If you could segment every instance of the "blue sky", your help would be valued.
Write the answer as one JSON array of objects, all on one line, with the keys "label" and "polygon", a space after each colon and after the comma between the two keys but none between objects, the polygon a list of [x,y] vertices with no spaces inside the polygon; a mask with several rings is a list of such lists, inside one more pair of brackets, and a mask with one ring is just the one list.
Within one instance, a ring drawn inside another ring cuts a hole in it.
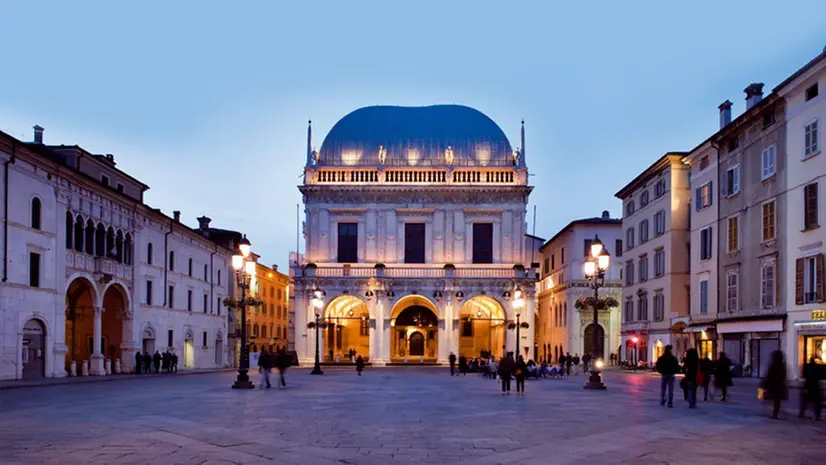
[{"label": "blue sky", "polygon": [[32,124],[44,125],[46,143],[78,144],[96,153],[114,153],[118,166],[149,185],[146,202],[167,212],[181,209],[184,222],[196,227],[196,216],[209,215],[214,226],[246,231],[264,263],[286,266],[288,251],[295,248],[295,208],[305,155],[307,119],[313,119],[316,146],[339,118],[361,106],[380,104],[411,105],[458,103],[478,108],[499,124],[515,146],[519,145],[519,120],[526,120],[526,158],[536,187],[530,199],[529,218],[538,205],[536,234],[548,238],[572,219],[597,215],[605,208],[618,217],[621,209],[613,194],[667,150],[690,150],[718,126],[717,105],[728,98],[735,102],[735,116],[745,108],[743,90],[750,81],[766,82],[767,91],[826,47],[826,3],[821,0],[789,2],[761,1],[628,2],[486,1],[359,2],[57,1],[31,2],[0,0],[0,41],[4,58],[0,73],[0,130],[30,141]]}]

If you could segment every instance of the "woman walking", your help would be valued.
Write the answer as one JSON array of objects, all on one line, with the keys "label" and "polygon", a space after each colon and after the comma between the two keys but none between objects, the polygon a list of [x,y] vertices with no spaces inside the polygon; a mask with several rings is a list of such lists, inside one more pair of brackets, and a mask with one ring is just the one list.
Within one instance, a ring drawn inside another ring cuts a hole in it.
[{"label": "woman walking", "polygon": [[771,419],[778,419],[778,417],[782,401],[787,398],[786,375],[786,367],[783,352],[779,350],[774,350],[771,355],[771,360],[766,377],[761,381],[761,386],[765,391],[768,398],[772,400],[773,406]]},{"label": "woman walking", "polygon": [[364,369],[364,361],[361,355],[358,355],[355,362],[356,366],[356,370],[358,374],[358,376],[361,376]]},{"label": "woman walking", "polygon": [[731,369],[732,363],[725,353],[721,352],[715,368],[715,378],[714,380],[715,388],[721,390],[721,401],[727,401],[727,393],[728,387],[733,386]]},{"label": "woman walking", "polygon": [[506,356],[500,359],[499,366],[499,373],[501,380],[502,384],[502,395],[510,395],[511,380],[511,376],[513,371],[514,366],[514,362],[512,357],[512,353],[508,353]]},{"label": "woman walking", "polygon": [[519,355],[516,362],[515,367],[514,374],[516,381],[516,388],[517,394],[524,395],[525,389],[525,380],[527,373],[527,366],[524,360],[523,356]]},{"label": "woman walking", "polygon": [[687,399],[690,409],[696,408],[697,381],[699,374],[699,358],[696,349],[692,348],[687,351],[684,365]]}]

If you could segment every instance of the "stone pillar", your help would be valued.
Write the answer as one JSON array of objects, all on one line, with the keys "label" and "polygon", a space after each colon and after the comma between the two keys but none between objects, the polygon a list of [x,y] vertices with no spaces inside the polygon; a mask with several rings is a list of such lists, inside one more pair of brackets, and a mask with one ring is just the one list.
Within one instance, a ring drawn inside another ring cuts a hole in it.
[{"label": "stone pillar", "polygon": [[450,330],[452,326],[452,321],[449,309],[448,298],[443,298],[442,302],[439,303],[439,312],[441,316],[440,321],[440,325],[438,329],[438,362],[442,364],[448,363],[448,359],[449,355],[452,350],[451,343]]},{"label": "stone pillar", "polygon": [[522,355],[525,356],[524,348],[525,346],[529,347],[529,351],[525,359],[526,361],[534,357],[533,351],[536,331],[535,324],[536,300],[535,302],[536,294],[532,292],[526,292],[525,313],[525,319],[529,324],[529,329],[522,329],[521,334],[524,337],[521,344],[520,350]]},{"label": "stone pillar", "polygon": [[391,360],[391,346],[392,348],[391,338],[394,337],[391,330],[390,321],[392,306],[392,302],[388,301],[386,310],[383,303],[382,308],[381,328],[382,336],[381,335],[382,342],[381,351],[378,355],[388,364]]},{"label": "stone pillar", "polygon": [[[375,316],[375,327],[371,330],[376,333],[374,339],[376,347],[372,350],[375,360],[374,364],[386,364],[388,360],[387,355],[389,352],[386,347],[388,344],[388,340],[384,329],[385,313],[384,303],[377,293],[375,307],[374,306]],[[371,341],[371,350],[373,347]]]},{"label": "stone pillar", "polygon": [[371,299],[368,303],[368,308],[370,321],[369,332],[369,348],[368,357],[371,362],[376,358],[377,334],[377,329],[378,327],[376,315],[376,300]]},{"label": "stone pillar", "polygon": [[89,374],[93,376],[101,376],[105,375],[104,362],[104,358],[101,352],[102,324],[102,316],[105,309],[102,307],[95,307],[94,310],[93,333],[93,352],[90,358],[89,365]]}]

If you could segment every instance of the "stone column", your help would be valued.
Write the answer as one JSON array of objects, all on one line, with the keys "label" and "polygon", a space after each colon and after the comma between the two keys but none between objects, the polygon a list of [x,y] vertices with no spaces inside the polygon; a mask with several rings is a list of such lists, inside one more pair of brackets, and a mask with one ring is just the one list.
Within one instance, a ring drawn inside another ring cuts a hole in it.
[{"label": "stone column", "polygon": [[104,358],[101,352],[102,324],[102,316],[105,309],[102,307],[95,307],[94,310],[93,333],[93,351],[89,363],[89,374],[93,376],[101,376],[105,375],[104,364]]},{"label": "stone column", "polygon": [[438,329],[438,362],[442,364],[448,363],[448,358],[452,349],[451,344],[450,329],[452,326],[452,322],[447,297],[443,296],[442,302],[439,303],[439,311],[442,324]]},{"label": "stone column", "polygon": [[369,327],[369,350],[368,355],[370,363],[376,358],[377,340],[377,334],[378,322],[376,312],[376,300],[371,299],[368,304],[369,317],[372,323]]},{"label": "stone column", "polygon": [[388,301],[386,310],[383,303],[382,305],[382,310],[381,327],[382,337],[381,335],[382,342],[381,351],[379,355],[384,362],[388,364],[391,360],[391,337],[394,337],[391,331],[390,322],[390,315],[392,308],[392,302]]},{"label": "stone column", "polygon": [[384,365],[388,360],[387,355],[389,354],[388,343],[388,339],[384,329],[385,313],[384,304],[381,297],[380,298],[377,292],[376,298],[377,300],[375,306],[375,327],[373,330],[375,333],[375,339],[376,349],[372,351],[375,357],[375,364]]},{"label": "stone column", "polygon": [[528,330],[522,329],[521,334],[524,337],[520,345],[520,350],[522,355],[525,356],[524,347],[526,346],[530,348],[525,360],[528,360],[534,357],[533,351],[536,331],[535,324],[536,299],[536,294],[532,292],[526,292],[525,315],[525,319],[529,324]]}]

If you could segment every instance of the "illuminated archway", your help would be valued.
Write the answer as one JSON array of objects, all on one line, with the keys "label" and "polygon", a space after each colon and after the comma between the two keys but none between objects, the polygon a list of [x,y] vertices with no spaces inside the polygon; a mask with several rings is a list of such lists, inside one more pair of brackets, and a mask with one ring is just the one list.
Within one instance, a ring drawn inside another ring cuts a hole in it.
[{"label": "illuminated archway", "polygon": [[94,320],[94,309],[98,304],[98,299],[95,287],[90,278],[83,276],[78,276],[71,281],[67,289],[65,299],[66,308],[65,329],[65,338],[67,349],[65,359],[65,365],[68,373],[70,364],[73,360],[79,366],[84,360],[88,360],[92,354],[93,344],[92,340]]},{"label": "illuminated archway", "polygon": [[327,321],[326,345],[327,353],[322,355],[330,361],[335,361],[338,356],[343,361],[350,362],[349,353],[352,349],[355,353],[354,357],[361,355],[366,362],[369,357],[369,345],[370,319],[369,310],[365,302],[359,298],[351,295],[342,295],[333,299],[327,306],[324,313],[324,317]]},{"label": "illuminated archway", "polygon": [[406,362],[410,356],[415,358],[414,362],[436,362],[438,355],[438,345],[439,315],[437,307],[427,298],[417,295],[408,295],[396,302],[391,311],[391,362]]},{"label": "illuminated archway", "polygon": [[459,354],[468,358],[479,357],[488,358],[491,354],[498,359],[504,354],[506,323],[504,310],[499,302],[488,296],[477,296],[470,299],[462,305],[459,316]]},{"label": "illuminated archway", "polygon": [[105,359],[114,360],[122,359],[121,346],[123,342],[124,326],[125,321],[129,318],[128,293],[120,284],[114,283],[108,286],[103,294],[103,305],[104,311],[102,315],[101,330],[101,334],[103,339],[102,352]]}]

